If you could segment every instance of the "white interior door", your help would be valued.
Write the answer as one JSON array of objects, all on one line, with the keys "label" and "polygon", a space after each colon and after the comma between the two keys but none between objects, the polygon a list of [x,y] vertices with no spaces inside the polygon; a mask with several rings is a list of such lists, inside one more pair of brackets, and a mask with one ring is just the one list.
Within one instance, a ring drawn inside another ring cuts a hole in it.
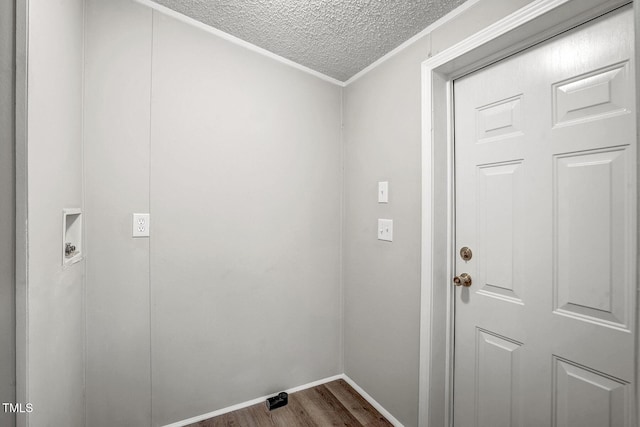
[{"label": "white interior door", "polygon": [[[473,281],[470,287],[455,287],[455,354],[454,423],[456,427],[558,426],[567,427],[632,427],[634,404],[636,281],[636,158],[632,7],[625,7],[509,58],[455,81],[456,274],[468,273]],[[457,252],[464,247],[472,249],[472,258],[466,262]]]}]

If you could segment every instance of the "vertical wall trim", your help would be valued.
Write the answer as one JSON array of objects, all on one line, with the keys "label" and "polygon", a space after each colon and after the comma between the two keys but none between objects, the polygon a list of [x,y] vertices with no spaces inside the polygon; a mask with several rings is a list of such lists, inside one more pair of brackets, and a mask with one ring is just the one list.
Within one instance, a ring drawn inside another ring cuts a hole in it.
[{"label": "vertical wall trim", "polygon": [[[149,81],[149,115],[148,119],[149,123],[148,150],[149,155],[147,156],[148,164],[148,203],[147,210],[151,215],[151,157],[152,135],[152,130],[153,88],[153,75],[154,55],[155,35],[156,11],[151,9],[150,19],[151,23],[150,52]],[[148,296],[147,301],[148,303],[149,327],[149,415],[152,425],[154,420],[153,403],[153,340],[153,304],[151,303],[152,295],[151,242],[152,236],[147,241],[148,265]]]},{"label": "vertical wall trim", "polygon": [[84,334],[82,341],[83,353],[83,406],[84,410],[82,415],[83,419],[83,425],[87,425],[87,355],[88,351],[87,340],[87,271],[88,255],[86,251],[87,246],[87,236],[86,193],[85,146],[85,102],[86,40],[86,2],[82,1],[82,30],[81,77],[81,109],[80,132],[81,138],[80,143],[81,157],[81,208],[83,213],[85,213],[82,225],[82,248],[85,248],[82,278],[81,283],[83,289],[82,294],[82,314]]},{"label": "vertical wall trim", "polygon": [[344,97],[345,89],[340,87],[340,171],[341,175],[340,180],[341,185],[340,194],[340,234],[339,239],[340,243],[339,254],[339,280],[340,292],[339,290],[340,302],[339,337],[340,343],[339,368],[341,372],[345,372],[345,288],[344,271],[345,235],[344,231],[345,229],[346,207],[345,203],[346,185],[346,179],[345,162],[346,156],[344,114]]},{"label": "vertical wall trim", "polygon": [[[28,362],[29,353],[28,318],[28,191],[27,173],[28,117],[27,111],[28,89],[28,20],[29,0],[17,0],[15,14],[16,43],[15,48],[15,115],[16,213],[16,264],[15,268],[16,304],[16,402],[29,403],[29,385]],[[29,427],[29,414],[19,414],[16,419],[17,427]]]},{"label": "vertical wall trim", "polygon": [[[636,94],[636,101],[635,105],[636,113],[636,127],[637,141],[640,141],[640,83],[640,51],[640,7],[637,1],[634,1],[633,7],[634,11],[635,53]],[[636,340],[635,357],[636,361],[635,384],[636,405],[635,418],[631,424],[636,425],[640,424],[640,307],[636,307]],[[637,245],[638,245],[636,264],[636,279],[638,287],[636,295],[637,304],[640,305],[640,227],[638,227]],[[638,193],[636,215],[640,214],[640,174],[637,175],[637,189]],[[640,150],[637,150],[637,164],[640,165]]]}]

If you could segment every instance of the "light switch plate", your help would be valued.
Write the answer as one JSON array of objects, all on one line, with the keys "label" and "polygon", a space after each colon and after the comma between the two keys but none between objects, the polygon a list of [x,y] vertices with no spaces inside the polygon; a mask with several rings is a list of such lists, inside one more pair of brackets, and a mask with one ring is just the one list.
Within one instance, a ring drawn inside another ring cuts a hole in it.
[{"label": "light switch plate", "polygon": [[389,219],[378,219],[378,240],[389,241],[393,241],[393,220]]},{"label": "light switch plate", "polygon": [[378,203],[388,203],[389,191],[389,185],[388,181],[384,181],[382,182],[378,182]]},{"label": "light switch plate", "polygon": [[150,213],[133,213],[132,230],[132,237],[150,237]]}]

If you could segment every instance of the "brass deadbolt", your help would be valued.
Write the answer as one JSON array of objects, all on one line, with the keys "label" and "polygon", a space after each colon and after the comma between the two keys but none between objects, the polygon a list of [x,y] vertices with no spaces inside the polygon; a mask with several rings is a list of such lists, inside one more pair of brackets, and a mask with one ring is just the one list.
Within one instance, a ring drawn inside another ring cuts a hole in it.
[{"label": "brass deadbolt", "polygon": [[464,247],[460,249],[460,254],[461,258],[465,261],[467,261],[471,260],[473,253],[472,255],[472,250],[468,247]]}]

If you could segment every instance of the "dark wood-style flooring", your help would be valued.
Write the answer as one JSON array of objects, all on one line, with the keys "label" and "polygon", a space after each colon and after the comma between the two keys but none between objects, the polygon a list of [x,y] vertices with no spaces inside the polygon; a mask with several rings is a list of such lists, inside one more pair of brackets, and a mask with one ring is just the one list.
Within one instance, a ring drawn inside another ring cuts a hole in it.
[{"label": "dark wood-style flooring", "polygon": [[266,407],[264,403],[258,404],[193,424],[187,427],[224,427],[228,426],[267,427],[322,427],[331,426],[372,427],[393,426],[388,421],[346,382],[342,379],[290,394],[286,406],[270,411]]}]

